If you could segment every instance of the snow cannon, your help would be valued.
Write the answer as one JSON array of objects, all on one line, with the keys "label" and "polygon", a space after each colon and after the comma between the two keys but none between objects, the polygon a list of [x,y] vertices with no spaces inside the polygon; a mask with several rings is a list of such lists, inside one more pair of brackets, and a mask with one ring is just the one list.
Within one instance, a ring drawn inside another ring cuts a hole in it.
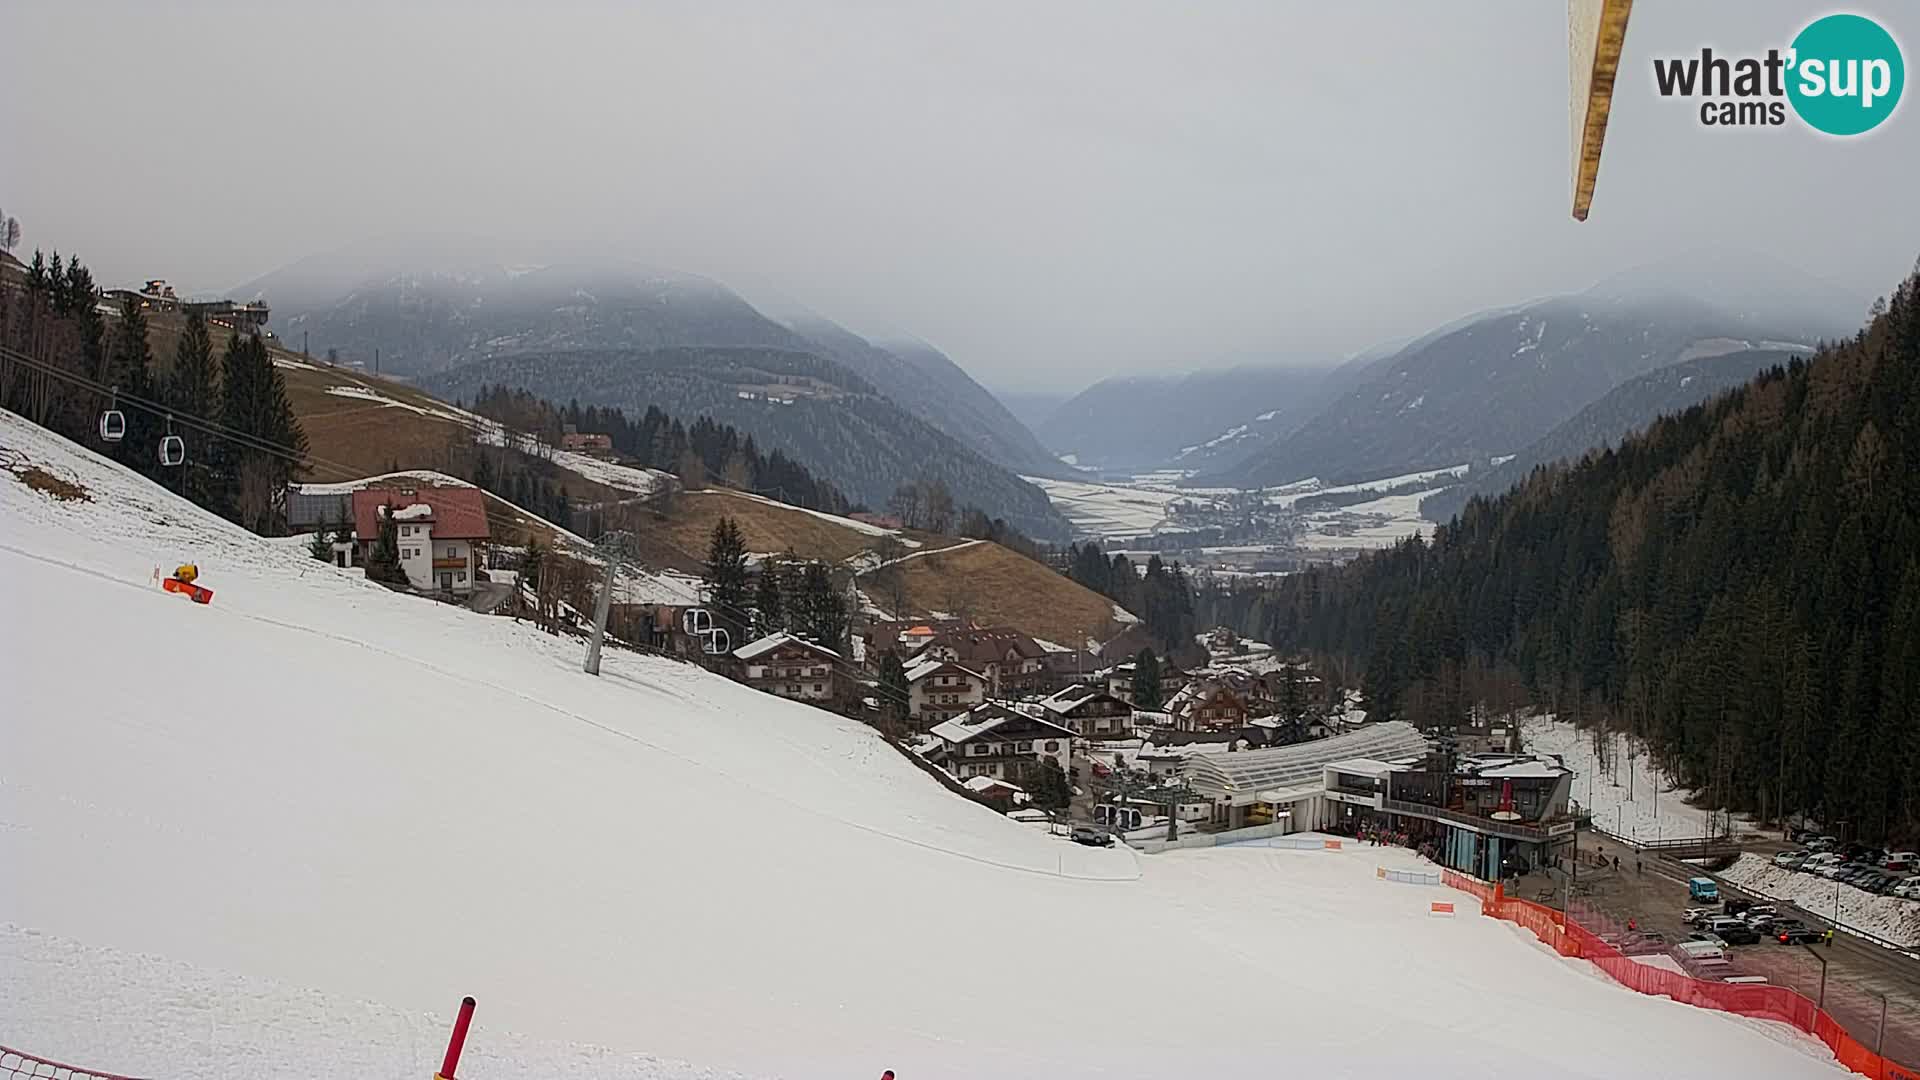
[{"label": "snow cannon", "polygon": [[[198,572],[197,565],[188,562],[177,567],[170,576],[161,579],[160,583],[163,590],[185,596],[199,604],[209,604],[213,597],[213,590],[197,584]],[[160,576],[156,567],[155,576]]]}]

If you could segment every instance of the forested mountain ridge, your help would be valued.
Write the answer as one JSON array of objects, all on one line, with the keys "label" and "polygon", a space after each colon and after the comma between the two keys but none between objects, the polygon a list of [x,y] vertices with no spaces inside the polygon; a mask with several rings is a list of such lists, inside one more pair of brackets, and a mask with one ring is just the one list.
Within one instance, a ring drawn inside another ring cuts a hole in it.
[{"label": "forested mountain ridge", "polygon": [[1683,295],[1591,291],[1491,313],[1452,330],[1419,339],[1391,358],[1368,366],[1363,380],[1283,438],[1271,442],[1238,465],[1201,476],[1201,482],[1248,487],[1273,486],[1312,476],[1334,483],[1371,479],[1514,454],[1629,378],[1686,359],[1699,343],[1723,339],[1757,342],[1811,343],[1826,327],[1725,308]]},{"label": "forested mountain ridge", "polygon": [[1179,374],[1116,377],[1102,380],[1058,406],[1035,434],[1056,453],[1073,455],[1082,467],[1145,472],[1164,467],[1193,469],[1237,458],[1245,442],[1289,433],[1329,400],[1323,389],[1329,367],[1304,364],[1297,366],[1252,365]]},{"label": "forested mountain ridge", "polygon": [[1809,811],[1825,822],[1844,820],[1868,839],[1920,836],[1920,271],[1915,271],[1859,334],[1707,403],[1655,422],[1643,433],[1569,467],[1538,469],[1521,488],[1496,498],[1476,498],[1429,543],[1414,539],[1339,568],[1320,568],[1289,577],[1251,607],[1248,628],[1284,648],[1311,648],[1364,664],[1364,688],[1375,711],[1442,726],[1459,721],[1481,673],[1504,669],[1562,714],[1623,727],[1643,736],[1679,782],[1735,809]]},{"label": "forested mountain ridge", "polygon": [[579,349],[650,349],[670,347],[756,347],[815,353],[845,366],[904,409],[1003,467],[1028,472],[1060,468],[1027,429],[953,361],[923,341],[897,346],[878,346],[811,310],[771,316],[722,282],[618,259],[572,259],[547,265],[512,265],[481,251],[434,261],[377,249],[309,257],[239,288],[239,295],[267,298],[283,337],[304,343],[318,356],[333,350],[343,360],[379,365],[384,373],[419,377],[486,356]]},{"label": "forested mountain ridge", "polygon": [[1040,540],[1065,539],[1068,526],[1041,491],[878,394],[870,384],[837,363],[809,352],[759,348],[667,348],[650,350],[583,350],[491,356],[430,376],[424,384],[443,398],[471,398],[491,384],[522,388],[542,398],[618,408],[639,416],[653,405],[676,417],[706,417],[754,436],[762,448],[776,448],[859,503],[883,509],[900,486],[937,479],[944,481],[958,504],[976,506]]},{"label": "forested mountain ridge", "polygon": [[785,325],[830,357],[873,384],[880,393],[984,457],[1016,472],[1037,475],[1064,475],[1069,472],[1003,404],[936,347],[920,342],[875,344],[824,318],[810,315],[785,318]]},{"label": "forested mountain ridge", "polygon": [[1524,480],[1536,466],[1577,459],[1590,450],[1611,445],[1663,415],[1672,414],[1744,384],[1768,367],[1783,366],[1796,356],[1805,357],[1807,352],[1744,348],[1694,358],[1644,374],[1619,385],[1507,461],[1484,468],[1478,462],[1462,483],[1422,500],[1421,514],[1430,520],[1443,522],[1456,515],[1472,495],[1498,495]]}]

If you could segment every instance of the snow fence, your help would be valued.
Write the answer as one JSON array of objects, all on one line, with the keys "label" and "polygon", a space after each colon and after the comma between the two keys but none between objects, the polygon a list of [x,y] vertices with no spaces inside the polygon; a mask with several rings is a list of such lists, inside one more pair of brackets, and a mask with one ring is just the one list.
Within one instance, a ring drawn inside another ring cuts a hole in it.
[{"label": "snow fence", "polygon": [[1851,1036],[1834,1017],[1794,989],[1764,984],[1735,984],[1698,979],[1688,975],[1639,964],[1560,911],[1525,900],[1505,897],[1503,888],[1450,870],[1440,872],[1445,885],[1475,895],[1480,901],[1483,914],[1523,926],[1561,955],[1588,960],[1621,985],[1644,994],[1666,997],[1698,1007],[1787,1023],[1829,1045],[1840,1063],[1871,1080],[1920,1080],[1920,1070],[1885,1059]]},{"label": "snow fence", "polygon": [[0,1080],[76,1080],[132,1080],[115,1074],[71,1066],[9,1048],[0,1045]]}]

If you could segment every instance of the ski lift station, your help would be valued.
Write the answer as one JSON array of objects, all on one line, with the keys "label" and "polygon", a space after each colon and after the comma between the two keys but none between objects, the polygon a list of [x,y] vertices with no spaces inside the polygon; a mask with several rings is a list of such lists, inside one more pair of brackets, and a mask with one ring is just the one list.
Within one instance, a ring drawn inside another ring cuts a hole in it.
[{"label": "ski lift station", "polygon": [[1387,830],[1433,846],[1437,862],[1487,879],[1548,864],[1558,846],[1571,843],[1576,823],[1568,811],[1573,773],[1554,758],[1520,754],[1469,755],[1449,764],[1411,724],[1393,721],[1368,725],[1345,735],[1273,749],[1191,755],[1182,768],[1195,793],[1211,802],[1211,825],[1230,830],[1271,824],[1278,834],[1319,830],[1353,835],[1364,829]]},{"label": "ski lift station", "polygon": [[1335,822],[1326,793],[1325,773],[1328,763],[1359,757],[1419,760],[1429,752],[1428,740],[1411,724],[1392,721],[1366,726],[1348,734],[1278,748],[1190,755],[1182,770],[1195,791],[1212,803],[1211,824],[1228,829],[1276,823],[1278,832],[1312,831]]}]

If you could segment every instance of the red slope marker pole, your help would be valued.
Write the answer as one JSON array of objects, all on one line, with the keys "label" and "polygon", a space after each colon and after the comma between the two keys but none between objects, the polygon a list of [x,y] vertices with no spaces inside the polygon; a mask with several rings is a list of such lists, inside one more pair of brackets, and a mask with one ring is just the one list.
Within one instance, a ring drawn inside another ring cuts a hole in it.
[{"label": "red slope marker pole", "polygon": [[436,1075],[436,1080],[455,1080],[456,1070],[464,1045],[476,1003],[472,996],[464,997],[455,1022],[442,1067]]}]

